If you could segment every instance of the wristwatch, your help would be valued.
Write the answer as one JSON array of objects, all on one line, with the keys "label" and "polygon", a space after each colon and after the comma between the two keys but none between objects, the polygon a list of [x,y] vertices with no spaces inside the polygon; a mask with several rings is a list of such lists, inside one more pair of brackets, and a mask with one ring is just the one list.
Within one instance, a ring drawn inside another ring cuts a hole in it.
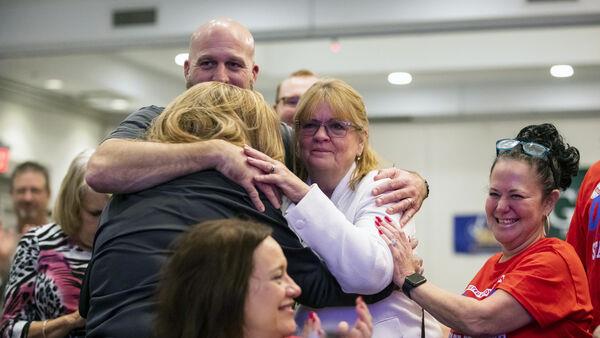
[{"label": "wristwatch", "polygon": [[416,272],[406,277],[404,282],[402,286],[402,290],[405,295],[411,299],[410,292],[413,289],[425,283],[427,280],[425,277],[420,274]]}]

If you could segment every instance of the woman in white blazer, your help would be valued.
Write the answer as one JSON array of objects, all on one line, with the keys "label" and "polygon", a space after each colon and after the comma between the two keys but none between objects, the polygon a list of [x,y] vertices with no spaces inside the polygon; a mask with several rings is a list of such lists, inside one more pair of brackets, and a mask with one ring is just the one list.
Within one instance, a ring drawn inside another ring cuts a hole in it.
[{"label": "woman in white blazer", "polygon": [[[323,259],[346,293],[374,294],[384,289],[392,282],[393,260],[389,248],[379,235],[376,224],[385,218],[397,222],[401,214],[387,215],[385,206],[377,206],[371,190],[387,181],[373,179],[377,174],[378,159],[368,143],[368,122],[366,110],[361,96],[351,87],[341,80],[330,79],[317,82],[302,96],[295,118],[296,168],[297,176],[282,164],[249,147],[245,148],[249,163],[264,171],[265,175],[256,177],[257,181],[278,186],[289,202],[284,204],[284,215],[290,226],[304,242]],[[428,314],[401,292],[395,290],[390,296],[370,306],[373,319],[375,338],[420,337],[423,323],[425,328],[426,337],[441,337],[440,325]],[[324,328],[329,329],[341,320],[355,322],[355,310],[351,307],[341,307],[318,309],[300,307],[297,321],[303,321],[310,311],[317,312],[323,323]],[[409,236],[415,236],[415,226],[411,221],[402,230]]]}]

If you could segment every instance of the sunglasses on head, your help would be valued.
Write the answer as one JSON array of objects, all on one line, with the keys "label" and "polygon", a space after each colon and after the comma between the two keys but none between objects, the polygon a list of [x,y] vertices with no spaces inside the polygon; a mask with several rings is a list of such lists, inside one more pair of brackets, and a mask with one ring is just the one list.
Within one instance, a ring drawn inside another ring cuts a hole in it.
[{"label": "sunglasses on head", "polygon": [[496,150],[497,156],[502,153],[507,152],[511,150],[518,145],[521,145],[523,152],[530,156],[539,158],[548,159],[548,155],[550,154],[550,149],[540,144],[533,142],[526,142],[518,140],[512,139],[501,139],[496,142]]}]

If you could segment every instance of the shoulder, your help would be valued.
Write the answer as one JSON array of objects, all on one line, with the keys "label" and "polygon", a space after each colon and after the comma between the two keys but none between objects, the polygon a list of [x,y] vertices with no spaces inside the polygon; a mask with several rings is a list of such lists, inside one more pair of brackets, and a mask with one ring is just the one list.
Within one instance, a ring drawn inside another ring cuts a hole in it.
[{"label": "shoulder", "polygon": [[356,191],[358,192],[362,192],[366,191],[370,194],[372,189],[390,180],[387,178],[379,180],[375,180],[374,178],[377,174],[379,170],[373,170],[369,172],[359,181],[359,182],[356,187]]},{"label": "shoulder", "polygon": [[556,238],[545,238],[541,240],[535,246],[530,249],[531,255],[540,255],[552,257],[553,256],[558,256],[568,258],[566,259],[576,258],[576,254],[572,246],[566,242],[560,239]]},{"label": "shoulder", "polygon": [[155,118],[160,115],[164,108],[156,106],[148,106],[141,108],[127,116],[119,125],[107,138],[133,139],[141,139]]},{"label": "shoulder", "polygon": [[549,243],[546,244],[548,252],[553,252],[553,256],[555,260],[559,259],[564,262],[566,268],[572,271],[577,267],[583,268],[582,264],[573,246],[562,240],[555,238],[549,238],[545,240]]},{"label": "shoulder", "polygon": [[153,119],[157,116],[161,114],[164,109],[163,107],[160,107],[152,105],[150,106],[143,107],[132,113],[125,119],[128,120],[144,118],[148,118]]},{"label": "shoulder", "polygon": [[518,270],[527,270],[532,274],[541,274],[554,275],[561,274],[576,275],[584,273],[582,264],[572,246],[562,240],[555,238],[546,238],[541,240],[533,246],[527,250],[519,260],[518,265]]},{"label": "shoulder", "polygon": [[378,174],[378,170],[372,170],[365,175],[358,183],[354,191],[351,190],[349,186],[345,188],[353,193],[354,198],[358,198],[362,200],[366,199],[369,200],[373,200],[377,197],[372,195],[372,190],[375,188],[389,181],[391,179],[387,178],[376,180],[373,178]]},{"label": "shoulder", "polygon": [[51,238],[62,237],[66,236],[59,225],[55,223],[49,223],[32,229],[30,230],[21,237],[21,241],[30,245],[38,245],[39,242],[45,241]]}]

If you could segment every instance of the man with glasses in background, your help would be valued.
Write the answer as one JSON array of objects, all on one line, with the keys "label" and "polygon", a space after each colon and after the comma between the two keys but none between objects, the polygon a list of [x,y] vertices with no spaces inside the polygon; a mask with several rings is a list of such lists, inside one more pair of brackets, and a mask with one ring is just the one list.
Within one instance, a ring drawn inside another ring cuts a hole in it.
[{"label": "man with glasses in background", "polygon": [[283,122],[292,127],[293,127],[293,121],[297,106],[301,96],[319,79],[315,73],[305,69],[301,69],[292,73],[278,85],[276,92],[276,101],[274,107]]}]

